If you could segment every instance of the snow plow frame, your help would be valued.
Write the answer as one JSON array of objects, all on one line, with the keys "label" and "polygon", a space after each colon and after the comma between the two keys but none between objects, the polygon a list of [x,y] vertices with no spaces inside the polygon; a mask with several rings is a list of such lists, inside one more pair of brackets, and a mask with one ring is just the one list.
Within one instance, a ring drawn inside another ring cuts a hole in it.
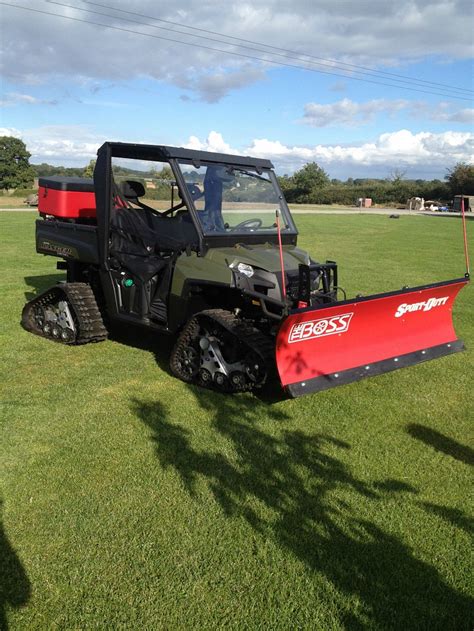
[{"label": "snow plow frame", "polygon": [[[317,392],[409,366],[464,350],[464,343],[456,337],[452,321],[452,310],[457,294],[470,281],[468,275],[462,278],[341,301],[330,304],[293,310],[281,324],[276,341],[276,362],[282,387],[293,397]],[[406,295],[408,303],[402,300]]]}]

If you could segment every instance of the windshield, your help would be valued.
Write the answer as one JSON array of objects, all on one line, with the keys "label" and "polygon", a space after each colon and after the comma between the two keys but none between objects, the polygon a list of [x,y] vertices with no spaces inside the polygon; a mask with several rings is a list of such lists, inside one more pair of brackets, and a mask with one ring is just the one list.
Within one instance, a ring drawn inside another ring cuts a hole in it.
[{"label": "windshield", "polygon": [[222,163],[203,164],[197,168],[187,163],[180,162],[180,167],[189,192],[193,200],[204,234],[277,233],[276,210],[280,215],[280,227],[282,232],[295,232],[291,218],[269,171],[262,170],[261,174],[252,168],[242,168]]}]

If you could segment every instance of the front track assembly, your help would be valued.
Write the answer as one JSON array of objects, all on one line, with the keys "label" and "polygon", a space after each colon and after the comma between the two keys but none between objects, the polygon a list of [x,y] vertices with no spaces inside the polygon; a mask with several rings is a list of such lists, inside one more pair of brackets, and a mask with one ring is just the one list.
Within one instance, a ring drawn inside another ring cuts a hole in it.
[{"label": "front track assembly", "polygon": [[101,341],[107,339],[107,331],[105,327],[91,287],[84,283],[61,283],[44,292],[27,303],[23,309],[21,321],[23,328],[32,333],[51,340],[69,345],[77,345]]},{"label": "front track assembly", "polygon": [[261,387],[275,377],[274,356],[274,346],[270,338],[250,324],[228,311],[216,309],[199,312],[190,320],[181,333],[171,354],[170,367],[173,374],[184,381],[227,393],[249,391]]}]

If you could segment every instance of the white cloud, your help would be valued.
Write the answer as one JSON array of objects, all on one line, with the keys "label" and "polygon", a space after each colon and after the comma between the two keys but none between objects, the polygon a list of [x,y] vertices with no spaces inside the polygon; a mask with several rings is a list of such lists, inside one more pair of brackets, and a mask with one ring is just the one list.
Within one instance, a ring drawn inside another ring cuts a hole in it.
[{"label": "white cloud", "polygon": [[448,122],[456,122],[472,124],[474,123],[474,109],[470,108],[466,108],[456,112],[452,114],[447,118]]},{"label": "white cloud", "polygon": [[303,117],[299,122],[315,127],[342,126],[352,127],[362,125],[373,120],[379,113],[393,116],[398,112],[405,110],[409,117],[419,119],[446,122],[454,122],[464,124],[472,124],[474,120],[474,109],[465,108],[458,111],[452,103],[441,102],[436,105],[429,104],[423,101],[411,101],[403,99],[392,100],[384,99],[374,99],[361,103],[345,98],[339,101],[330,104],[310,103],[305,104]]},{"label": "white cloud", "polygon": [[[307,162],[316,161],[334,177],[350,177],[375,176],[380,173],[384,176],[396,168],[405,168],[408,175],[420,174],[420,177],[444,177],[447,168],[459,161],[474,162],[474,133],[450,131],[441,133],[425,132],[416,133],[403,129],[395,132],[383,133],[372,141],[360,144],[321,144],[312,146],[296,145],[286,145],[277,139],[257,138],[245,146],[235,147],[226,142],[221,133],[212,130],[204,140],[192,135],[183,146],[193,149],[223,153],[248,155],[271,159],[279,173],[290,172],[300,168]],[[0,128],[0,135],[12,135],[23,139],[32,155],[31,161],[37,163],[45,161],[54,164],[82,166],[95,156],[98,148],[107,138],[87,126],[43,126],[38,128],[21,130],[10,128]],[[115,140],[143,142],[142,138],[115,138]]]},{"label": "white cloud", "polygon": [[81,166],[87,164],[90,159],[94,158],[100,145],[108,139],[96,133],[89,127],[77,125],[49,125],[36,128],[20,130],[13,128],[0,128],[0,135],[12,136],[22,138],[31,154],[30,162],[35,163],[47,162],[58,165],[73,166]]},{"label": "white cloud", "polygon": [[264,72],[248,65],[241,70],[233,72],[219,70],[213,73],[191,77],[187,76],[177,80],[176,83],[185,89],[195,92],[198,96],[198,98],[209,103],[215,103],[219,101],[231,91],[244,87],[264,78]]},{"label": "white cloud", "polygon": [[[142,76],[181,86],[207,101],[214,102],[229,92],[258,80],[268,64],[188,45],[191,41],[204,47],[238,51],[234,46],[201,39],[216,36],[200,31],[193,31],[194,36],[178,34],[176,30],[192,31],[135,16],[87,5],[80,7],[107,13],[108,17],[51,4],[40,4],[35,0],[22,0],[24,6],[79,19],[74,21],[5,6],[2,10],[3,28],[3,72],[8,80],[26,83],[46,83],[52,77],[74,76],[76,81],[123,81]],[[192,26],[291,50],[302,51],[309,55],[373,67],[393,66],[432,56],[442,59],[468,59],[474,48],[467,17],[473,13],[470,0],[401,0],[397,3],[381,2],[335,2],[331,0],[293,0],[269,0],[262,2],[217,3],[213,0],[182,0],[178,3],[158,3],[154,0],[130,0],[117,6],[144,15],[182,22]],[[239,54],[269,59],[269,52],[259,52],[254,44],[247,43],[248,49],[238,48]],[[98,22],[104,26],[87,25],[79,20]],[[127,22],[119,18],[128,18],[148,25]],[[165,42],[161,37],[178,40],[182,43]],[[139,31],[148,35],[138,35],[127,31]]]},{"label": "white cloud", "polygon": [[363,124],[371,120],[379,113],[387,113],[392,114],[401,110],[409,106],[409,101],[401,99],[397,100],[375,99],[360,103],[355,102],[347,98],[345,98],[334,103],[328,104],[309,103],[304,106],[304,115],[301,122],[315,127],[338,126],[342,125],[347,126],[355,126]]},{"label": "white cloud", "polygon": [[0,106],[4,107],[24,104],[29,105],[57,105],[57,100],[51,99],[52,100],[45,99],[41,99],[31,95],[13,92],[10,92],[6,94],[4,99],[0,100]]},{"label": "white cloud", "polygon": [[358,145],[317,145],[313,147],[286,146],[279,142],[272,142],[266,139],[255,139],[249,149],[251,155],[273,157],[278,163],[290,168],[296,168],[309,160],[317,161],[328,168],[336,164],[343,164],[349,167],[363,165],[367,167],[383,165],[403,164],[409,166],[418,166],[425,165],[435,168],[453,162],[474,160],[474,134],[449,131],[437,134],[429,132],[422,132],[414,134],[408,130],[401,130],[394,132],[381,134],[375,141]]},{"label": "white cloud", "polygon": [[448,122],[454,122],[473,125],[474,121],[474,108],[465,108],[458,110],[453,110],[452,105],[447,103],[440,103],[437,107],[433,107],[429,113],[430,119],[435,121]]},{"label": "white cloud", "polygon": [[22,134],[23,133],[19,130],[15,128],[9,127],[0,127],[0,136],[10,136],[12,137],[21,138]]},{"label": "white cloud", "polygon": [[399,131],[380,134],[374,141],[355,145],[329,144],[325,145],[305,146],[300,145],[288,146],[280,141],[263,138],[254,139],[249,145],[238,149],[229,145],[220,133],[212,131],[204,141],[192,135],[184,146],[191,149],[252,156],[271,159],[278,172],[292,172],[300,168],[307,162],[316,161],[331,173],[336,173],[343,177],[348,177],[356,173],[368,176],[383,172],[387,174],[395,168],[402,167],[406,168],[408,173],[419,173],[428,177],[444,177],[447,167],[461,161],[474,162],[474,133],[449,131],[443,133],[421,132],[415,134],[405,128]]},{"label": "white cloud", "polygon": [[211,131],[205,141],[200,141],[198,137],[192,135],[184,146],[185,148],[197,150],[206,151],[229,154],[239,154],[240,152],[236,149],[231,148],[224,140],[222,134],[214,131]]}]

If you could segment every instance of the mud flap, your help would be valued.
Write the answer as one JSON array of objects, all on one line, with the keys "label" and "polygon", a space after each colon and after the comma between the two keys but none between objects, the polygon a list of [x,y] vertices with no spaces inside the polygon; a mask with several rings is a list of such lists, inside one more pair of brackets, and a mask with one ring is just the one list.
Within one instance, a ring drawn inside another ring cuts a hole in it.
[{"label": "mud flap", "polygon": [[399,291],[342,301],[333,304],[294,310],[283,322],[278,333],[276,343],[276,362],[282,386],[294,397],[319,391],[463,350],[463,342],[457,339],[452,322],[452,309],[457,294],[469,281],[464,278]]}]

